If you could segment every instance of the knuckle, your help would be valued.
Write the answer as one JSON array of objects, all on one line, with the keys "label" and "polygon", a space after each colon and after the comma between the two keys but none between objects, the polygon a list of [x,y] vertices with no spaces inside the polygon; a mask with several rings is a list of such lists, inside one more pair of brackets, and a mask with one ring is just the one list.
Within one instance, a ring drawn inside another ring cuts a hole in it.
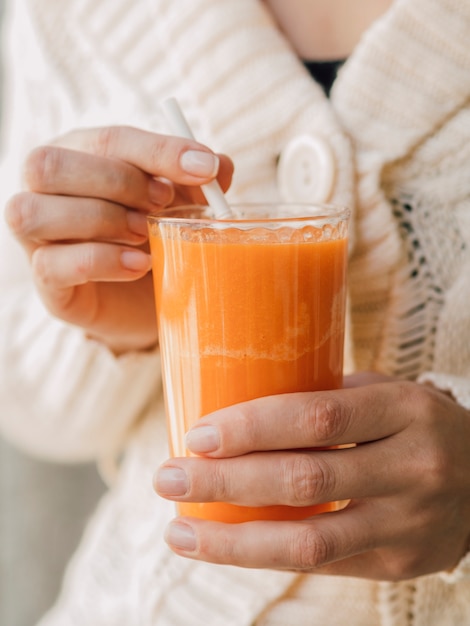
[{"label": "knuckle", "polygon": [[425,427],[425,435],[426,441],[421,441],[420,447],[414,446],[412,450],[412,456],[414,468],[418,475],[420,485],[429,493],[434,494],[448,489],[449,484],[454,484],[456,467],[455,460],[448,447],[444,445],[445,437],[442,437],[442,425],[447,422],[446,416],[442,414],[443,409],[440,393],[423,385],[404,383],[402,387],[403,401],[411,405],[412,413],[417,420],[423,420],[421,427]]},{"label": "knuckle", "polygon": [[398,394],[398,402],[401,407],[411,407],[411,414],[416,417],[423,416],[432,422],[439,418],[439,403],[438,398],[441,393],[425,385],[419,384],[409,381],[401,381],[397,383]]},{"label": "knuckle", "polygon": [[427,400],[427,395],[425,387],[410,381],[402,380],[396,382],[396,387],[398,394],[398,403],[401,405],[409,405],[416,408],[428,401]]},{"label": "knuckle", "polygon": [[30,152],[26,159],[24,169],[24,178],[28,186],[34,190],[41,190],[47,188],[49,181],[55,177],[60,169],[62,161],[62,151],[54,146],[41,146]]},{"label": "knuckle", "polygon": [[43,303],[50,314],[61,319],[67,319],[67,310],[70,300],[70,294],[68,291],[59,289],[57,278],[54,268],[55,264],[48,253],[48,247],[38,247],[32,255],[31,264],[33,277],[40,292]]},{"label": "knuckle", "polygon": [[310,454],[297,453],[289,456],[281,469],[283,477],[282,483],[286,491],[285,496],[287,503],[294,506],[307,506],[313,503],[318,495],[326,493],[330,490],[331,480],[331,474],[327,470],[326,465],[313,458]]},{"label": "knuckle", "polygon": [[442,392],[428,386],[419,384],[408,383],[409,395],[414,397],[417,411],[424,415],[433,422],[442,420]]},{"label": "knuckle", "polygon": [[116,146],[119,144],[121,136],[121,127],[117,126],[108,126],[106,127],[97,128],[92,147],[93,151],[96,155],[105,157],[112,156],[116,151]]},{"label": "knuckle", "polygon": [[260,438],[260,430],[259,426],[260,418],[259,411],[248,403],[237,405],[233,405],[230,416],[230,423],[221,423],[220,427],[222,443],[221,448],[227,454],[240,453],[240,451],[247,452],[251,452],[258,449]]},{"label": "knuckle", "polygon": [[288,558],[296,570],[311,570],[320,567],[330,560],[331,549],[327,538],[310,524],[306,524],[297,531],[291,542],[289,550]]},{"label": "knuckle", "polygon": [[240,561],[240,549],[238,542],[234,542],[231,535],[224,527],[208,535],[204,533],[199,533],[199,554],[202,556],[219,563],[230,564],[238,564]]},{"label": "knuckle", "polygon": [[97,263],[97,256],[95,246],[91,245],[82,245],[84,246],[79,246],[75,263],[75,270],[77,277],[77,283],[86,282],[87,278],[92,274],[93,269]]},{"label": "knuckle", "polygon": [[155,134],[152,141],[149,142],[148,155],[148,162],[149,164],[148,171],[155,175],[162,175],[172,181],[182,173],[179,165],[182,154],[191,146],[195,147],[201,145],[193,140],[187,139],[172,135],[159,134]]},{"label": "knuckle", "polygon": [[405,554],[395,555],[393,559],[389,559],[387,569],[387,580],[396,583],[405,581],[416,577],[423,573],[424,573],[424,559],[417,553],[409,553]]},{"label": "knuckle", "polygon": [[[234,413],[231,422],[235,425],[236,431],[242,437],[245,450],[255,450],[259,441],[259,431],[258,427],[259,421],[257,411],[247,404],[242,407],[244,408],[235,406],[233,409]],[[231,430],[233,433],[233,429],[231,426]]]},{"label": "knuckle", "polygon": [[149,170],[156,173],[162,169],[162,163],[165,159],[165,155],[167,154],[168,146],[168,140],[165,139],[165,137],[158,135],[153,143],[150,150],[149,159]]},{"label": "knuckle", "polygon": [[307,403],[304,408],[304,419],[308,422],[309,431],[312,432],[318,444],[326,444],[336,442],[348,428],[349,421],[351,418],[351,409],[338,399],[332,395],[323,396],[313,396]]},{"label": "knuckle", "polygon": [[420,473],[420,483],[427,492],[433,494],[448,490],[450,484],[454,484],[454,462],[444,450],[437,445],[430,444],[420,455],[418,469]]},{"label": "knuckle", "polygon": [[226,474],[226,464],[221,461],[214,460],[213,465],[213,477],[211,482],[211,486],[213,490],[213,500],[223,502],[230,498],[230,491],[229,480]]}]

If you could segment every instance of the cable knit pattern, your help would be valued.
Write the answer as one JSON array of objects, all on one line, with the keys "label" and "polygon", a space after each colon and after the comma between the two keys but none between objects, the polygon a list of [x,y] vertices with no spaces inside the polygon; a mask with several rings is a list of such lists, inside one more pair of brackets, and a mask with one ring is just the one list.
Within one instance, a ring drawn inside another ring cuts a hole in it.
[{"label": "cable knit pattern", "polygon": [[[300,70],[298,60],[277,31],[262,4],[251,0],[227,0],[222,3],[212,0],[181,0],[177,3],[169,1],[158,4],[157,16],[162,38],[166,42],[171,69],[197,107],[202,134],[212,144],[229,152],[236,164],[233,192],[238,199],[279,199],[279,192],[272,182],[276,175],[277,159],[289,140],[305,130],[327,138],[337,160],[337,179],[332,201],[350,206],[352,202],[352,173],[349,142],[341,131],[320,87],[312,82],[306,71]],[[188,45],[187,32],[188,27],[193,34]]]},{"label": "cable knit pattern", "polygon": [[[259,0],[68,0],[67,7],[55,0],[10,0],[6,19],[11,27],[6,44],[11,65],[7,67],[1,192],[3,200],[20,187],[20,164],[27,150],[57,134],[81,125],[128,124],[164,131],[158,100],[176,94],[199,138],[233,157],[236,168],[230,199],[280,199],[276,178],[277,159],[291,139],[307,132],[322,137],[333,150],[337,176],[330,200],[351,206],[354,212],[353,237],[355,243],[350,265],[351,314],[350,363],[429,383],[450,392],[464,406],[470,409],[470,316],[468,312],[470,221],[470,51],[470,4],[465,0],[396,0],[389,11],[371,27],[340,71],[329,101],[307,73]],[[173,506],[156,498],[151,488],[151,475],[167,452],[157,353],[137,354],[116,359],[101,345],[85,340],[80,331],[51,318],[33,292],[25,258],[2,224],[0,231],[0,285],[5,296],[0,303],[1,429],[11,440],[37,454],[64,459],[98,458],[102,464],[126,449],[116,481],[100,505],[69,568],[59,600],[39,626],[254,626],[289,624],[372,626],[467,626],[470,616],[470,565],[468,555],[454,571],[399,584],[222,567],[180,559],[167,549],[161,537]]]}]

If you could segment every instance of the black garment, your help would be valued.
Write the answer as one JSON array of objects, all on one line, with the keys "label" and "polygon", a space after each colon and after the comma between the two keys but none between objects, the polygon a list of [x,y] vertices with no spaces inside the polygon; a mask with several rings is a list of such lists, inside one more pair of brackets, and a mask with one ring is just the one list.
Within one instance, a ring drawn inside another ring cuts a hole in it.
[{"label": "black garment", "polygon": [[310,61],[304,60],[303,62],[306,68],[309,72],[314,80],[322,86],[327,96],[329,96],[330,91],[335,80],[339,69],[344,64],[345,60],[321,61]]}]

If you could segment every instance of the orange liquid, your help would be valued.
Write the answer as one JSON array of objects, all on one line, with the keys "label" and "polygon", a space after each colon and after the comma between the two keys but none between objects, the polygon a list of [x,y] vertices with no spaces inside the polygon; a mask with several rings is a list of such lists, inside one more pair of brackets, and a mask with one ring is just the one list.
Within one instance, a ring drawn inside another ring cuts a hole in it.
[{"label": "orange liquid", "polygon": [[[346,237],[328,241],[315,241],[306,236],[306,241],[279,241],[274,234],[258,241],[245,242],[246,234],[234,228],[211,235],[200,231],[193,236],[187,227],[182,236],[166,225],[151,228],[150,235],[166,404],[172,456],[188,456],[183,440],[184,434],[199,418],[219,408],[266,395],[337,388],[342,384],[347,244]],[[180,514],[227,522],[240,522],[259,519],[304,519],[316,513],[337,509],[336,502],[307,507],[272,506],[262,507],[246,507],[223,503],[178,503]]]}]

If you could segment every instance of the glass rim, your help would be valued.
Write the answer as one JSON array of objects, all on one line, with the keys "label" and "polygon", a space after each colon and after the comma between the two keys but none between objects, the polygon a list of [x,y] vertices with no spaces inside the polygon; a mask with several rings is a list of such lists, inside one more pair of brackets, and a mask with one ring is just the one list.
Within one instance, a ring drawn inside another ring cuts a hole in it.
[{"label": "glass rim", "polygon": [[[343,205],[327,203],[290,202],[278,201],[266,202],[236,202],[229,205],[235,209],[243,207],[255,209],[278,207],[295,208],[300,213],[296,214],[288,213],[266,217],[254,215],[247,217],[231,216],[227,218],[219,218],[210,215],[206,215],[198,217],[181,215],[185,212],[198,212],[202,213],[210,209],[209,205],[197,204],[190,204],[173,207],[165,207],[147,215],[148,224],[168,223],[183,224],[212,225],[229,226],[233,224],[261,225],[274,224],[282,222],[293,223],[305,223],[331,219],[341,221],[347,221],[351,215],[351,210]],[[305,214],[301,210],[305,208]]]}]

